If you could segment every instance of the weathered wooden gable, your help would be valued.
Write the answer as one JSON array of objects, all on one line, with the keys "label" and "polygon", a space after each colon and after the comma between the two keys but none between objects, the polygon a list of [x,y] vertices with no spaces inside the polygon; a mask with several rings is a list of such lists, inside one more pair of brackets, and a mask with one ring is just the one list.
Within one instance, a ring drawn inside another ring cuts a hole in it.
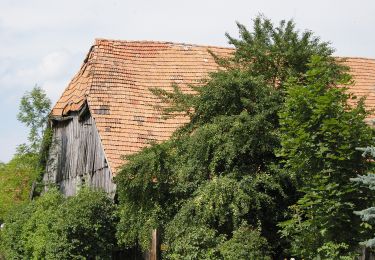
[{"label": "weathered wooden gable", "polygon": [[68,196],[74,195],[82,185],[87,185],[93,187],[97,187],[102,189],[109,193],[114,194],[115,186],[113,182],[112,173],[108,164],[95,122],[89,112],[83,115],[76,112],[65,118],[58,120],[52,120],[53,128],[53,139],[50,151],[50,156],[45,178],[46,182],[56,183],[64,194]]}]

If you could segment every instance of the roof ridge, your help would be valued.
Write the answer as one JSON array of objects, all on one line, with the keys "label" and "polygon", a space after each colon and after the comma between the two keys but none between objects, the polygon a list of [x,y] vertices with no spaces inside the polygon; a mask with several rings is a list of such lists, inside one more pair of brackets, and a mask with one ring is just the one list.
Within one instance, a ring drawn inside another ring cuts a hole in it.
[{"label": "roof ridge", "polygon": [[94,42],[94,46],[99,46],[105,42],[132,43],[146,43],[163,44],[180,45],[185,46],[204,47],[209,48],[224,49],[229,50],[233,50],[236,49],[232,47],[218,46],[202,44],[195,44],[179,42],[167,41],[144,40],[124,40],[112,39],[100,38],[96,38]]},{"label": "roof ridge", "polygon": [[350,59],[363,60],[367,60],[374,61],[375,63],[375,58],[362,57],[354,56],[355,57],[347,56],[335,56],[336,58],[345,59]]},{"label": "roof ridge", "polygon": [[[200,47],[211,48],[230,50],[235,50],[235,48],[234,47],[218,46],[207,44],[202,44],[179,42],[170,41],[152,40],[127,40],[117,39],[99,38],[95,38],[94,45],[92,46],[98,46],[106,42],[109,43],[116,43],[114,42],[123,43],[143,43],[164,44],[178,45],[187,46]],[[375,58],[362,57],[356,56],[334,56],[335,58],[346,59],[355,59],[366,60],[375,61]]]}]

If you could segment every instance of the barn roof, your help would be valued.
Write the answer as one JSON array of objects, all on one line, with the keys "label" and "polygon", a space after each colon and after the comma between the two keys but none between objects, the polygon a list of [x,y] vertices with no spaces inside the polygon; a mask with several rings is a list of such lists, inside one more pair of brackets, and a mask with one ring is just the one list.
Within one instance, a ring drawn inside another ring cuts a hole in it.
[{"label": "barn roof", "polygon": [[228,55],[234,49],[164,42],[142,41],[124,41],[99,39],[95,41],[80,70],[71,81],[52,110],[51,116],[56,117],[66,116],[73,111],[79,111],[87,103],[95,122],[111,169],[114,173],[123,162],[121,157],[139,151],[151,141],[162,141],[168,139],[176,128],[187,121],[186,117],[179,116],[168,119],[163,118],[161,112],[154,107],[162,102],[150,92],[150,88],[160,88],[171,91],[173,83],[177,83],[184,91],[189,91],[188,84],[197,84],[211,72],[219,69],[208,49],[218,55]]},{"label": "barn roof", "polygon": [[[181,116],[167,119],[163,118],[160,111],[154,107],[162,102],[150,92],[150,88],[160,88],[171,91],[173,83],[177,83],[184,91],[191,91],[187,86],[191,84],[199,84],[209,73],[218,69],[218,67],[209,51],[222,56],[230,55],[234,50],[229,48],[151,41],[125,41],[98,39],[91,48],[80,70],[73,78],[52,110],[51,116],[56,117],[66,116],[71,112],[78,111],[87,103],[91,113],[95,121],[110,168],[114,173],[123,163],[122,156],[131,154],[139,151],[151,141],[160,141],[167,140],[176,128],[187,122],[188,118]],[[349,89],[358,96],[368,96],[366,103],[369,108],[375,108],[375,60],[359,58],[347,58],[346,63],[350,68],[356,84]]]}]

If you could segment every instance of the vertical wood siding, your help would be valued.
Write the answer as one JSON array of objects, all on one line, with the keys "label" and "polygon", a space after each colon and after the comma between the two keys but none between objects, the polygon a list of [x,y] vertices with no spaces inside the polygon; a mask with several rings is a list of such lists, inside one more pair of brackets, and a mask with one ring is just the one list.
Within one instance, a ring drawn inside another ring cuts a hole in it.
[{"label": "vertical wood siding", "polygon": [[78,113],[72,115],[71,120],[59,121],[55,121],[53,127],[53,141],[50,150],[49,160],[47,166],[46,174],[44,177],[44,182],[56,183],[64,195],[69,196],[76,194],[77,190],[83,185],[100,188],[113,196],[115,191],[115,185],[113,182],[112,174],[108,166],[105,155],[95,123],[88,112],[84,117],[79,118]]}]

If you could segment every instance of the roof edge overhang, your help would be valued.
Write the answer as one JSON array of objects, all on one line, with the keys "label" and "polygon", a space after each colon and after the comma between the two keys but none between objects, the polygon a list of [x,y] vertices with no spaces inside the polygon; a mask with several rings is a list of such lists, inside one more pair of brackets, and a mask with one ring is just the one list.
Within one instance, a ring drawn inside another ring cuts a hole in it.
[{"label": "roof edge overhang", "polygon": [[81,110],[87,103],[87,97],[90,91],[92,80],[94,75],[93,74],[94,68],[93,70],[95,55],[95,45],[92,45],[85,58],[78,72],[69,83],[52,109],[49,115],[50,118],[62,118],[68,116],[72,112],[77,112]]}]

